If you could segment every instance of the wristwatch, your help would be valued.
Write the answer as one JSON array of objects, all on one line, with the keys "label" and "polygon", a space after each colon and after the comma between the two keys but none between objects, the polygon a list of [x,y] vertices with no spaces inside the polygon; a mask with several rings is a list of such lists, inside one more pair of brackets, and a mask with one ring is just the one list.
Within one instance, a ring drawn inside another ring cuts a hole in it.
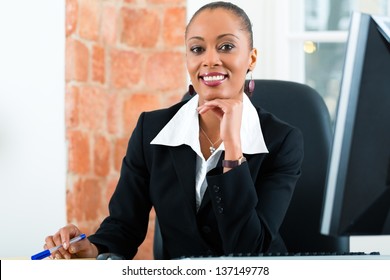
[{"label": "wristwatch", "polygon": [[242,163],[246,161],[246,158],[243,156],[242,156],[237,160],[222,160],[222,166],[228,168],[233,168],[238,166]]}]

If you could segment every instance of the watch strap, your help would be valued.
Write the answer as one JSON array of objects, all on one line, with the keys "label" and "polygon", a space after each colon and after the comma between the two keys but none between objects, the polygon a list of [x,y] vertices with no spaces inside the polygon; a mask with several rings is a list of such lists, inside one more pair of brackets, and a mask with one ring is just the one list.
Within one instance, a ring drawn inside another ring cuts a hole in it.
[{"label": "watch strap", "polygon": [[246,161],[246,158],[243,156],[242,156],[237,160],[222,160],[222,166],[226,168],[233,168],[238,166],[242,163]]}]

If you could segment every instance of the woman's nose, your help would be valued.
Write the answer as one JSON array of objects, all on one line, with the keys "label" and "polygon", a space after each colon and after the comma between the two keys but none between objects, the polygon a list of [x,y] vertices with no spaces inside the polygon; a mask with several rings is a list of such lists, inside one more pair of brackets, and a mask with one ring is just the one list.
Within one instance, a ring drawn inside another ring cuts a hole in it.
[{"label": "woman's nose", "polygon": [[219,54],[215,49],[208,49],[205,54],[204,59],[204,61],[203,65],[207,67],[212,67],[216,66],[221,65],[221,62]]}]

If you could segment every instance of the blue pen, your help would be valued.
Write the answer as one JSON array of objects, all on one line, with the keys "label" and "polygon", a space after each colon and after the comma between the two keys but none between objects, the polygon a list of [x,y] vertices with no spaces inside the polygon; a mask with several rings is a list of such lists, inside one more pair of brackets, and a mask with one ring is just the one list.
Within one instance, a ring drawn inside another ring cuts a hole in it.
[{"label": "blue pen", "polygon": [[[34,260],[40,260],[49,256],[54,252],[64,246],[62,244],[55,247],[50,248],[32,256],[31,259]],[[69,243],[72,244],[86,238],[86,234],[82,234],[78,236],[71,239]]]}]

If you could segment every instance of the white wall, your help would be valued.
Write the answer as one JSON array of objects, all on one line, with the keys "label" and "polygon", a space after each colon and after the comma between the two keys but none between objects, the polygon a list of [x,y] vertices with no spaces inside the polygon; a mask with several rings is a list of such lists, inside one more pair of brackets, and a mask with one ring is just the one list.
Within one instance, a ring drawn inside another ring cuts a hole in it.
[{"label": "white wall", "polygon": [[65,1],[57,0],[13,0],[0,2],[0,34],[1,38],[0,51],[0,229],[0,258],[21,257],[29,257],[41,250],[46,236],[65,224],[65,183],[66,169],[64,125],[64,59],[65,29],[64,25]]}]

